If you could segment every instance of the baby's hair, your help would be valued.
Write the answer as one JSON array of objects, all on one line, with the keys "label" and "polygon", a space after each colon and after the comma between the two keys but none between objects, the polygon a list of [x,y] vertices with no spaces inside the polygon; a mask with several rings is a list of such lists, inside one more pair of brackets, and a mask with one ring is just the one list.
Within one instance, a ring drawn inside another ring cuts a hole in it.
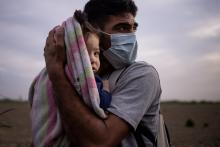
[{"label": "baby's hair", "polygon": [[97,26],[93,26],[89,23],[87,19],[87,15],[80,10],[76,10],[74,13],[74,16],[76,20],[80,23],[83,33],[84,36],[87,36],[88,33],[94,33],[99,37],[100,37],[100,33],[99,30],[100,30]]}]

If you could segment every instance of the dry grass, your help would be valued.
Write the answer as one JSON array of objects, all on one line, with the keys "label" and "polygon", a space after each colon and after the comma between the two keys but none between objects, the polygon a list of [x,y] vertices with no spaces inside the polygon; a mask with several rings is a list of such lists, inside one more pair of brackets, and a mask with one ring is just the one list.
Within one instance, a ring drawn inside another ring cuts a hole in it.
[{"label": "dry grass", "polygon": [[5,101],[1,101],[0,104],[0,113],[6,111],[4,110],[14,109],[0,115],[0,147],[22,147],[29,146],[29,145],[31,141],[31,133],[29,117],[29,107],[27,103],[25,102],[19,102]]},{"label": "dry grass", "polygon": [[170,131],[171,138],[173,147],[219,147],[220,145],[220,103],[185,103],[169,103],[165,104],[162,104],[161,108]]},{"label": "dry grass", "polygon": [[[170,131],[171,138],[173,147],[220,147],[220,103],[213,104],[211,103],[201,103],[197,104],[193,103],[165,103],[161,105],[161,110],[164,115],[167,125]],[[0,143],[0,147],[28,147],[31,141],[31,133],[29,115],[29,107],[27,102],[18,102],[4,101],[0,101]],[[189,126],[185,124],[190,120],[193,125]],[[14,110],[1,114],[1,113],[12,108]]]}]

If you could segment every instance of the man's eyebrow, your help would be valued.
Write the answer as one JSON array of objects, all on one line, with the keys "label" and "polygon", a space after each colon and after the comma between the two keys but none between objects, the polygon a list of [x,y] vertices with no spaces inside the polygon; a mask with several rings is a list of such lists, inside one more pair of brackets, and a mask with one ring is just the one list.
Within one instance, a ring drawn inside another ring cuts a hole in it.
[{"label": "man's eyebrow", "polygon": [[[112,28],[117,29],[119,27],[123,26],[129,28],[133,27],[132,26],[130,23],[126,22],[122,22],[117,24]],[[134,27],[137,28],[138,27],[138,23],[136,22],[134,22]]]},{"label": "man's eyebrow", "polygon": [[117,24],[112,28],[116,28],[122,26],[131,27],[131,24],[130,24],[126,22],[122,22]]}]

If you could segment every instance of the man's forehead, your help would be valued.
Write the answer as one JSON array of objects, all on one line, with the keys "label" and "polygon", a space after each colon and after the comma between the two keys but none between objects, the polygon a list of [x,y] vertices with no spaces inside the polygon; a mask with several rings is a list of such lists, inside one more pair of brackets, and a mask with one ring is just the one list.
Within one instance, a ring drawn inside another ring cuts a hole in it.
[{"label": "man's forehead", "polygon": [[135,21],[135,17],[130,13],[123,13],[116,15],[112,15],[108,16],[103,28],[103,31],[108,32],[106,33],[112,34],[121,32],[122,34],[122,31],[127,32],[125,31],[130,32],[135,31],[138,25]]},{"label": "man's forehead", "polygon": [[122,23],[126,23],[132,25],[136,23],[135,21],[135,17],[130,13],[122,13],[122,14],[111,16],[113,15],[109,16],[109,22],[114,22],[115,24]]}]

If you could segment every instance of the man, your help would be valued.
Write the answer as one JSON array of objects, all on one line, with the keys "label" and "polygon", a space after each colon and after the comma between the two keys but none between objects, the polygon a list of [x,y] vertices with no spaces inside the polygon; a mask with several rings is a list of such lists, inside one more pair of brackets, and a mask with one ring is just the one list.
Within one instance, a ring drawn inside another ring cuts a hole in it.
[{"label": "man", "polygon": [[[57,27],[51,30],[47,39],[45,49],[45,58],[47,70],[55,92],[57,99],[56,99],[60,113],[63,125],[67,135],[73,146],[82,147],[112,147],[116,146],[129,147],[135,147],[140,146],[139,139],[144,140],[146,146],[153,146],[152,140],[142,134],[137,137],[135,131],[140,124],[146,127],[155,138],[157,136],[159,113],[159,102],[161,91],[159,79],[157,72],[153,67],[143,62],[137,63],[132,61],[135,59],[137,46],[134,32],[136,31],[137,25],[135,19],[137,8],[132,0],[91,0],[85,5],[84,12],[87,14],[88,20],[92,25],[96,25],[101,28],[103,35],[101,46],[104,49],[103,54],[104,58],[101,64],[104,64],[103,69],[101,73],[104,78],[107,74],[111,83],[111,75],[121,68],[126,67],[114,87],[111,91],[112,95],[112,99],[111,106],[107,109],[109,113],[108,118],[104,120],[100,118],[89,108],[85,105],[67,78],[64,71],[65,58],[64,31],[62,27]],[[125,48],[129,51],[123,53],[115,52],[115,47]],[[128,44],[123,44],[124,40]],[[117,46],[113,43],[118,43]],[[126,41],[131,40],[131,42]]]}]

